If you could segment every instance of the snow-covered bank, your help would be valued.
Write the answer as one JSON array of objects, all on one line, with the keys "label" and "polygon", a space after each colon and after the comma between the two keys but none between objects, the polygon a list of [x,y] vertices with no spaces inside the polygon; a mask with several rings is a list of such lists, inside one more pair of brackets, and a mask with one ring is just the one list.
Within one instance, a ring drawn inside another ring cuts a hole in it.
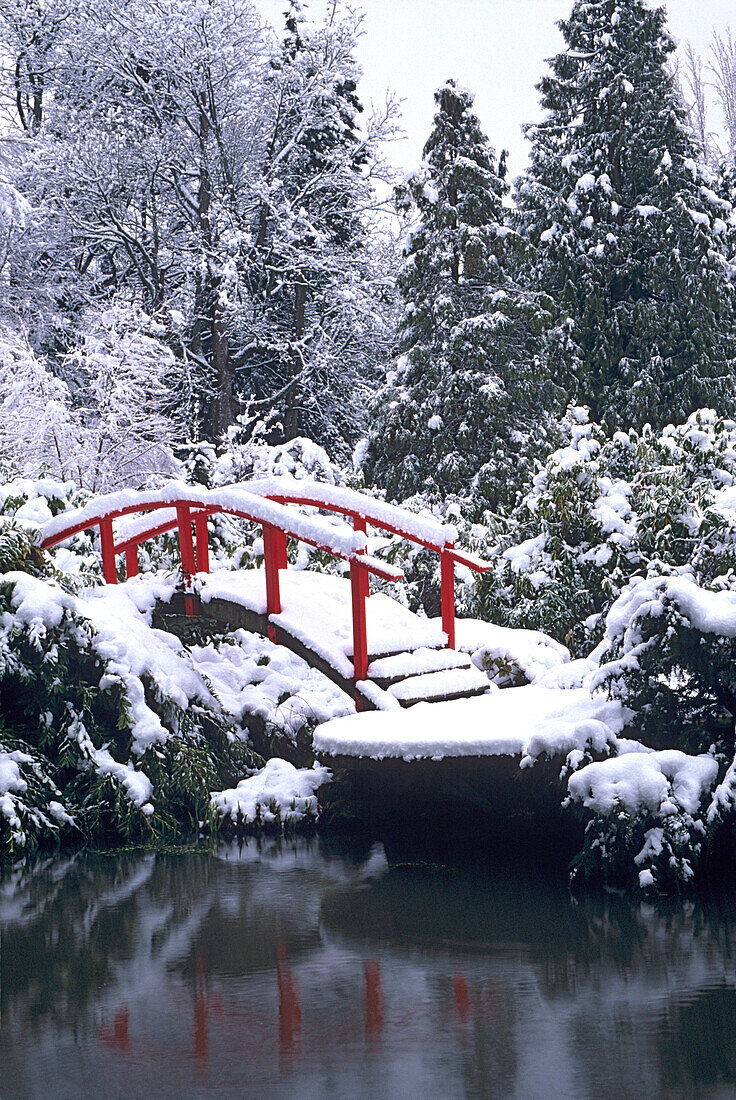
[{"label": "snow-covered bank", "polygon": [[[276,825],[268,806],[282,807],[279,824],[293,826],[305,816],[317,817],[316,802],[296,771],[295,784],[273,788],[271,771],[263,780],[255,770],[263,760],[252,749],[258,732],[258,752],[276,755],[287,749],[311,762],[310,726],[354,710],[353,700],[299,657],[265,638],[242,630],[199,645],[187,645],[173,635],[150,625],[157,600],[168,600],[176,585],[174,576],[145,574],[118,586],[64,587],[52,576],[36,576],[17,570],[2,574],[0,589],[0,688],[7,731],[0,729],[0,852],[20,853],[60,838],[78,839],[101,832],[124,839],[142,839],[216,825],[227,812],[227,792],[219,791],[233,775],[245,778],[251,806],[264,799],[259,824]],[[253,825],[253,812],[241,812],[237,826]],[[278,760],[283,775],[292,765]]]},{"label": "snow-covered bank", "polygon": [[310,769],[298,769],[283,759],[271,758],[262,769],[239,783],[236,788],[213,793],[212,800],[215,810],[221,817],[229,819],[232,824],[243,827],[256,824],[270,825],[275,823],[292,827],[308,818],[314,821],[318,817],[317,789],[331,779],[331,772],[325,766],[315,765]]}]

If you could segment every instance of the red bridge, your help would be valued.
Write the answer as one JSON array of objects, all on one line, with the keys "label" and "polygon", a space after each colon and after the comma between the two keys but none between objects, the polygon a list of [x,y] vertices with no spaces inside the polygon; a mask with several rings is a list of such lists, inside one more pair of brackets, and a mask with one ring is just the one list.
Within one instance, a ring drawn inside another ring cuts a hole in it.
[{"label": "red bridge", "polygon": [[[205,603],[225,621],[266,632],[272,641],[289,646],[341,685],[353,689],[358,707],[389,707],[429,699],[465,696],[487,690],[487,682],[464,655],[455,653],[455,564],[482,572],[490,565],[454,546],[455,529],[347,488],[288,478],[272,478],[211,490],[176,482],[154,492],[127,490],[94,499],[81,509],[60,514],[43,526],[42,547],[49,550],[83,531],[98,528],[105,583],[118,583],[118,557],[124,556],[126,579],[139,571],[138,549],[141,544],[173,530],[178,531],[185,614],[194,618]],[[392,582],[403,578],[402,570],[368,552],[367,527],[399,536],[440,555],[442,627],[412,614],[385,594],[370,595],[370,575]],[[262,526],[264,569],[237,570],[224,580],[225,570],[210,574],[208,519],[217,514],[231,515]],[[287,544],[289,537],[349,563],[350,580],[303,571],[288,571]],[[321,514],[305,513],[296,505],[351,520],[351,524]],[[115,521],[137,514],[141,519],[121,525],[116,538]]]}]

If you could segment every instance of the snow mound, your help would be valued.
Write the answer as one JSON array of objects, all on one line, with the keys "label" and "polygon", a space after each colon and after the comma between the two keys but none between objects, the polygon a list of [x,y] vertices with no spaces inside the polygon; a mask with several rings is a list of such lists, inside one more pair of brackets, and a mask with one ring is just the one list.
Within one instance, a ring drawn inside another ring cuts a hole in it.
[{"label": "snow mound", "polygon": [[225,712],[238,722],[247,721],[248,714],[254,714],[283,730],[293,738],[306,723],[314,720],[322,722],[354,711],[354,702],[331,681],[292,652],[256,634],[240,629],[218,642],[190,648],[192,664],[211,686]]},{"label": "snow mound", "polygon": [[317,817],[318,805],[315,793],[320,786],[331,779],[331,773],[327,767],[316,764],[310,769],[299,769],[283,759],[273,758],[267,762],[264,768],[240,782],[236,788],[212,793],[211,798],[216,812],[235,821],[240,818],[243,824],[252,824],[257,821],[268,825],[278,820],[283,824],[293,825],[308,816]]},{"label": "snow mound", "polygon": [[647,810],[659,816],[668,816],[682,811],[692,815],[696,813],[705,794],[710,791],[717,777],[718,765],[710,755],[690,756],[678,750],[663,750],[655,752],[633,752],[613,758],[589,764],[570,777],[568,787],[572,799],[603,815],[608,815],[619,808],[631,814]]},{"label": "snow mound", "polygon": [[540,631],[503,627],[477,619],[457,619],[456,624],[456,643],[459,650],[470,653],[473,663],[488,674],[500,686],[519,682],[521,677],[531,684],[539,677],[571,661],[569,650],[563,645]]}]

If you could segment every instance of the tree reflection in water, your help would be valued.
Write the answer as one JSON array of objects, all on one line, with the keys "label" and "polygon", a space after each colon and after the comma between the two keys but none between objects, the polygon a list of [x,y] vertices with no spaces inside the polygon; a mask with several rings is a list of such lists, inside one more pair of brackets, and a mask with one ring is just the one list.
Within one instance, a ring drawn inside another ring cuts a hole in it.
[{"label": "tree reflection in water", "polygon": [[269,840],[225,847],[214,853],[79,855],[15,871],[0,882],[2,1021],[0,1037],[3,1097],[48,1095],[51,1080],[56,1094],[65,1096],[132,1095],[347,1095],[592,1096],[686,1095],[696,1089],[736,1086],[732,1037],[736,1028],[736,969],[731,950],[736,917],[733,901],[652,908],[613,898],[574,903],[563,889],[534,877],[473,866],[390,863],[382,848]]}]

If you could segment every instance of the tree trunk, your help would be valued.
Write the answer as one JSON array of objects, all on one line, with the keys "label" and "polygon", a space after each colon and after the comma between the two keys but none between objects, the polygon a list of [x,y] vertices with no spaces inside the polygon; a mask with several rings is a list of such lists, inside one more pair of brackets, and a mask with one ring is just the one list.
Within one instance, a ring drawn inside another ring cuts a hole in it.
[{"label": "tree trunk", "polygon": [[[286,402],[284,418],[284,434],[286,441],[295,438],[299,433],[300,428],[299,419],[299,405],[301,390],[299,383],[295,381],[289,388],[286,397]],[[300,341],[304,335],[307,295],[307,284],[301,276],[295,285],[294,306],[294,329],[293,334],[295,342]],[[299,354],[292,355],[293,373],[295,379],[303,367],[303,357]]]},{"label": "tree trunk", "polygon": [[216,387],[212,408],[212,420],[213,434],[216,439],[225,434],[233,419],[232,384],[232,365],[229,353],[229,344],[223,315],[220,307],[217,281],[213,280],[211,288],[212,318],[212,358],[216,379]]},{"label": "tree trunk", "polygon": [[200,128],[199,137],[201,162],[198,201],[199,222],[204,244],[210,259],[206,278],[205,293],[210,331],[210,354],[215,376],[215,386],[211,404],[212,435],[216,439],[223,436],[233,419],[232,392],[232,372],[225,318],[220,302],[220,278],[213,269],[212,257],[213,241],[210,214],[212,190],[207,158],[207,144],[210,128],[210,119],[204,104],[200,112]]}]

